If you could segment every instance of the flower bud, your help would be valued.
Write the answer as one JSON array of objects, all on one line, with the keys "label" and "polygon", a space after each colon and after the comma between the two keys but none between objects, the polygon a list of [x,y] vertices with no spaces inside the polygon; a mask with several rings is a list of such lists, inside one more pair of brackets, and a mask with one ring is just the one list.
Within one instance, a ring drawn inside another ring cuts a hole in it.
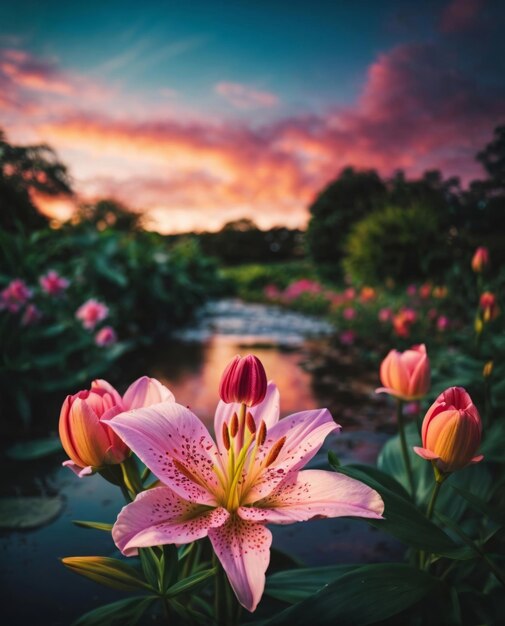
[{"label": "flower bud", "polygon": [[263,401],[265,397],[267,388],[267,382],[265,370],[260,360],[255,355],[249,355],[244,358],[237,356],[229,363],[224,372],[220,382],[219,393],[222,400],[226,403],[241,403],[251,407],[255,406]]},{"label": "flower bud", "polygon": [[423,447],[414,447],[414,451],[424,459],[432,461],[441,473],[449,473],[462,468],[472,463],[477,463],[483,459],[482,455],[474,456],[480,444],[482,427],[480,416],[468,393],[461,387],[451,387],[440,394],[428,411],[423,421],[422,430],[422,441]]},{"label": "flower bud", "polygon": [[384,387],[378,388],[375,392],[385,392],[403,400],[412,401],[423,397],[428,392],[430,385],[430,366],[425,344],[414,346],[402,353],[396,350],[391,350],[382,362],[380,368],[380,378]]},{"label": "flower bud", "polygon": [[480,298],[479,305],[482,311],[482,318],[484,322],[488,322],[495,319],[499,315],[500,311],[495,294],[488,291],[481,294]]},{"label": "flower bud", "polygon": [[67,397],[62,406],[59,422],[59,433],[63,447],[69,456],[71,460],[64,463],[76,472],[81,477],[91,473],[94,468],[121,463],[128,455],[129,449],[117,435],[109,427],[106,422],[124,410],[121,398],[117,391],[106,381],[94,381],[91,389],[82,391]]},{"label": "flower bud", "polygon": [[486,362],[483,368],[483,370],[482,374],[484,379],[487,379],[491,377],[493,370],[494,364],[492,360],[491,360],[487,362]]},{"label": "flower bud", "polygon": [[162,402],[174,402],[175,399],[172,393],[161,383],[156,379],[143,376],[130,385],[123,396],[123,402],[124,410],[128,410],[150,406]]},{"label": "flower bud", "polygon": [[477,248],[472,259],[471,264],[472,270],[476,273],[482,273],[488,268],[490,260],[489,252],[486,247],[481,246]]}]

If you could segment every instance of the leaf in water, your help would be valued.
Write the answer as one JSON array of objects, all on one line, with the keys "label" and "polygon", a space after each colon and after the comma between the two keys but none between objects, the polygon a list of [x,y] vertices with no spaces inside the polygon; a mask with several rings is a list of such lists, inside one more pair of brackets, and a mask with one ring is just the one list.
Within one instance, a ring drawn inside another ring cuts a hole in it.
[{"label": "leaf in water", "polygon": [[404,564],[377,564],[357,567],[352,571],[344,573],[314,595],[288,608],[265,622],[265,626],[304,626],[315,622],[320,626],[363,626],[379,622],[399,613],[419,601],[432,590],[436,580],[426,573]]},{"label": "leaf in water", "polygon": [[58,452],[62,451],[62,446],[59,438],[52,437],[50,438],[46,438],[17,443],[7,448],[5,452],[7,457],[14,460],[24,461],[25,460],[33,460],[54,454]]},{"label": "leaf in water", "polygon": [[0,500],[0,528],[13,530],[16,529],[34,529],[49,523],[59,515],[63,508],[63,500],[59,497],[2,497]]}]

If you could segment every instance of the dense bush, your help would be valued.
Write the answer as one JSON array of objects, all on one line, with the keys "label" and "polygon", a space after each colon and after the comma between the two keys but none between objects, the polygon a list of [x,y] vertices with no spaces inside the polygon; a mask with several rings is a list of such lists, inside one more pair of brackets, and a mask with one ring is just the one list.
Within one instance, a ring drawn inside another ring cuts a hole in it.
[{"label": "dense bush", "polygon": [[[217,294],[221,284],[215,264],[202,254],[196,242],[182,240],[170,247],[161,235],[144,232],[119,232],[110,228],[99,232],[87,223],[56,230],[47,229],[27,234],[5,234],[1,235],[0,314],[0,394],[2,398],[2,414],[30,415],[30,406],[37,394],[66,389],[76,388],[86,380],[102,375],[125,350],[167,336],[176,328],[190,321],[200,306],[210,296]],[[39,280],[51,270],[66,283],[66,287],[54,293],[47,293]],[[101,316],[86,326],[85,317],[77,317],[77,311],[90,300],[102,311]]]},{"label": "dense bush", "polygon": [[429,277],[436,278],[443,272],[449,257],[443,234],[440,228],[437,216],[429,207],[418,205],[407,209],[391,206],[372,214],[357,224],[350,233],[346,243],[346,257],[344,261],[344,268],[354,281],[358,283],[380,284],[389,279],[402,283],[408,281]]},{"label": "dense bush", "polygon": [[358,171],[350,167],[343,170],[337,179],[325,188],[317,197],[309,208],[311,216],[307,232],[307,247],[311,257],[317,264],[326,267],[328,272],[334,272],[339,266],[344,250],[345,239],[351,227],[357,222],[379,206],[383,201],[386,195],[386,185],[375,171]]}]

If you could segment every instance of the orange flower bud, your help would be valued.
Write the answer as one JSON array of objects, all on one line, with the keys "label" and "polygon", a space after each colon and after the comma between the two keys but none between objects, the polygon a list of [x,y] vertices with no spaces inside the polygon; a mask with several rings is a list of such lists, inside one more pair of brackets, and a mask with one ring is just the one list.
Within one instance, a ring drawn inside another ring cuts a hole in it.
[{"label": "orange flower bud", "polygon": [[120,463],[129,455],[129,449],[117,435],[110,429],[105,420],[110,419],[124,410],[121,398],[115,389],[105,381],[94,381],[92,388],[67,397],[62,406],[59,422],[59,432],[61,441],[64,448],[71,460],[63,464],[70,466],[80,477],[91,473],[93,468]]},{"label": "orange flower bud", "polygon": [[449,473],[462,468],[472,463],[477,463],[483,459],[482,455],[474,456],[480,444],[482,427],[480,416],[467,391],[460,387],[451,387],[444,391],[436,400],[427,412],[422,424],[422,441],[423,447],[414,447],[414,451],[424,459],[432,461],[442,473]]},{"label": "orange flower bud", "polygon": [[485,271],[489,265],[490,259],[489,252],[486,247],[481,246],[477,248],[472,259],[471,264],[472,268],[475,273],[481,273]]},{"label": "orange flower bud", "polygon": [[220,382],[219,393],[222,400],[226,403],[241,403],[251,407],[255,406],[263,401],[265,397],[267,388],[267,382],[265,370],[260,360],[255,355],[249,355],[244,358],[237,356],[229,363],[224,372]]},{"label": "orange flower bud", "polygon": [[430,385],[430,366],[425,344],[414,346],[402,353],[396,350],[391,350],[382,362],[380,368],[380,379],[384,386],[375,391],[379,392],[385,392],[403,400],[411,401],[421,398],[428,392]]}]

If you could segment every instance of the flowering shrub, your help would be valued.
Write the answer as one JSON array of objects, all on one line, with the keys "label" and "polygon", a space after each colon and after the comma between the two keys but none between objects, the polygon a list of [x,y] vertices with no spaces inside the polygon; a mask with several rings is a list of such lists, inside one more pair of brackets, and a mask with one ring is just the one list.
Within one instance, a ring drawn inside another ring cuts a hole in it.
[{"label": "flowering shrub", "polygon": [[16,414],[28,421],[37,395],[82,385],[92,376],[101,376],[120,355],[140,343],[144,345],[159,337],[167,337],[173,329],[189,321],[198,308],[220,285],[214,264],[203,257],[194,242],[182,242],[169,249],[161,237],[151,233],[124,233],[106,229],[100,232],[86,225],[68,226],[58,231],[39,231],[27,236],[13,233],[0,235],[2,270],[0,277],[0,341],[2,348],[0,359],[0,395],[2,399],[1,416]]}]

